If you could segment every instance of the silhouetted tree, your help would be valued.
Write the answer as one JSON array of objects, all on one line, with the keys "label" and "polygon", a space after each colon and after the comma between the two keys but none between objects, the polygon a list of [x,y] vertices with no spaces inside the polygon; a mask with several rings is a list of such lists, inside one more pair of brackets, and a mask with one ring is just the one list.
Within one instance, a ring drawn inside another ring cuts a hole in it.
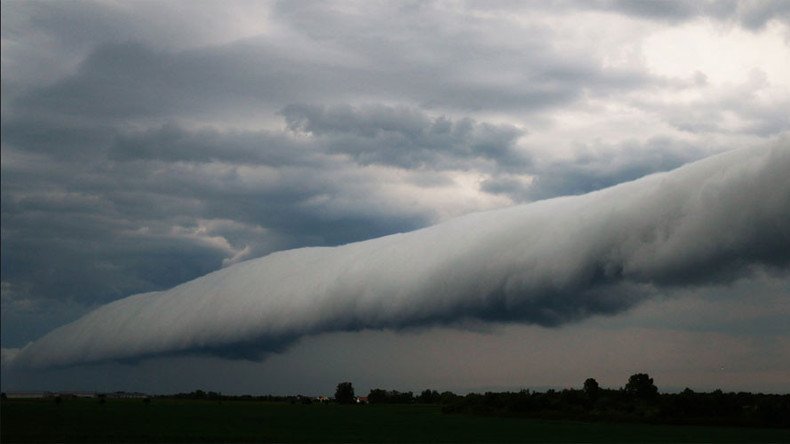
[{"label": "silhouetted tree", "polygon": [[467,413],[483,415],[524,416],[536,418],[580,420],[627,421],[674,424],[759,426],[790,427],[790,394],[781,395],[723,392],[719,390],[708,393],[696,393],[688,388],[677,394],[670,393],[659,394],[651,378],[644,374],[636,374],[630,378],[626,389],[618,391],[599,388],[598,399],[592,402],[585,392],[595,386],[591,380],[585,381],[585,390],[566,389],[561,391],[549,390],[544,393],[526,391],[477,394],[471,393],[464,396],[456,396],[454,401],[443,405],[442,413]]},{"label": "silhouetted tree", "polygon": [[401,392],[394,390],[388,392],[388,402],[393,403],[404,404],[413,403],[414,399],[413,392],[410,391],[406,392]]},{"label": "silhouetted tree", "polygon": [[[368,402],[372,404],[380,404],[384,403],[391,404],[407,404],[412,403],[416,400],[412,392],[401,392],[394,390],[387,391],[382,389],[372,389],[368,396]],[[420,399],[420,402],[432,402],[430,401],[424,401]],[[437,398],[439,396],[437,392],[436,394]]]},{"label": "silhouetted tree", "polygon": [[355,399],[355,395],[352,383],[350,382],[342,382],[337,385],[335,396],[335,400],[339,403],[344,404],[349,404],[354,403]]},{"label": "silhouetted tree", "polygon": [[652,380],[647,374],[639,373],[630,376],[628,382],[625,387],[625,392],[637,398],[644,399],[651,399],[657,396],[658,391]]},{"label": "silhouetted tree", "polygon": [[598,396],[600,389],[598,382],[593,378],[589,378],[584,381],[583,390],[590,399],[594,399]]},{"label": "silhouetted tree", "polygon": [[453,402],[460,398],[461,396],[454,393],[450,391],[445,391],[440,394],[440,402],[443,404],[448,404]]},{"label": "silhouetted tree", "polygon": [[387,402],[387,394],[386,390],[380,389],[372,389],[368,395],[368,402],[372,404],[383,403]]},{"label": "silhouetted tree", "polygon": [[440,400],[440,395],[438,391],[427,389],[422,392],[417,398],[417,401],[421,403],[438,403]]}]

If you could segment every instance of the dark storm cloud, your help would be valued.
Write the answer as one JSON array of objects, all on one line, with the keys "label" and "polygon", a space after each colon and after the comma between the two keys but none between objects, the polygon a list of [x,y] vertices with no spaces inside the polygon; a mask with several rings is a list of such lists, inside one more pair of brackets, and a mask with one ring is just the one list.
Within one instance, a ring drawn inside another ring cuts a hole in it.
[{"label": "dark storm cloud", "polygon": [[33,31],[45,36],[49,44],[74,49],[82,47],[90,47],[101,41],[149,40],[169,44],[184,44],[205,41],[207,35],[213,34],[221,25],[217,21],[207,20],[210,14],[223,15],[218,8],[214,10],[209,7],[191,9],[187,15],[183,9],[193,2],[176,0],[165,3],[153,1],[141,1],[126,5],[109,2],[88,0],[75,2],[3,2],[3,25],[8,33],[15,36],[24,34],[33,37]]},{"label": "dark storm cloud", "polygon": [[259,256],[281,248],[308,245],[334,245],[416,228],[425,224],[433,215],[418,208],[401,208],[383,203],[376,193],[376,175],[352,170],[348,164],[327,156],[317,144],[297,141],[287,133],[187,129],[170,123],[151,130],[136,131],[23,121],[3,121],[2,224],[3,228],[2,259],[3,282],[10,284],[8,298],[24,289],[23,299],[33,302],[63,297],[88,306],[136,292],[165,288],[193,278],[243,258]]},{"label": "dark storm cloud", "polygon": [[62,2],[34,2],[12,1],[2,3],[3,57],[3,94],[9,97],[27,89],[53,83],[74,72],[76,65],[100,45],[142,42],[160,49],[191,48],[216,45],[242,38],[257,31],[240,29],[237,22],[242,18],[255,18],[261,23],[265,23],[265,11],[269,6],[260,2],[235,1],[233,6],[177,0],[163,2],[143,0],[131,3],[122,3],[86,0]]},{"label": "dark storm cloud", "polygon": [[90,160],[102,155],[107,146],[117,135],[117,131],[114,127],[91,124],[84,125],[61,121],[40,119],[35,117],[23,118],[2,116],[2,141],[5,146],[18,149],[30,153],[35,153],[45,155],[55,160],[72,160],[76,158],[83,160]]},{"label": "dark storm cloud", "polygon": [[514,145],[524,131],[512,126],[480,123],[468,118],[454,121],[443,116],[433,118],[416,109],[379,106],[356,109],[348,106],[328,108],[302,105],[290,105],[282,111],[290,130],[310,133],[328,145],[330,152],[347,154],[360,164],[380,164],[408,168],[445,169],[468,165],[470,160],[483,160],[492,162],[500,167],[522,168],[530,162]]},{"label": "dark storm cloud", "polygon": [[[122,119],[176,115],[205,117],[220,110],[238,113],[261,107],[268,108],[285,106],[288,102],[324,99],[351,93],[372,99],[384,91],[412,98],[436,96],[427,101],[435,105],[480,108],[502,103],[521,108],[540,108],[574,99],[579,90],[569,81],[568,88],[526,83],[524,92],[497,91],[493,85],[460,84],[455,86],[435,83],[437,75],[426,72],[423,81],[403,82],[402,76],[409,73],[376,72],[370,67],[351,68],[326,62],[302,61],[291,59],[287,53],[264,42],[236,44],[226,47],[168,53],[135,43],[104,45],[92,53],[81,65],[77,73],[51,86],[33,91],[19,98],[14,104],[19,110],[44,115],[55,113],[72,114],[94,119]],[[408,66],[394,70],[415,69]],[[557,83],[547,78],[546,82]]]},{"label": "dark storm cloud", "polygon": [[144,131],[119,135],[114,141],[109,152],[109,159],[120,161],[143,160],[169,162],[189,162],[198,163],[217,162],[278,167],[292,165],[320,165],[321,159],[311,153],[312,147],[297,142],[281,133],[239,131],[223,132],[207,129],[187,130],[178,125],[170,123],[157,128]]},{"label": "dark storm cloud", "polygon": [[[47,299],[54,298],[75,299],[87,304],[119,297],[132,291],[159,288],[191,278],[217,268],[228,253],[208,244],[203,244],[182,236],[168,236],[165,228],[159,233],[136,233],[141,227],[185,223],[178,218],[189,214],[184,204],[176,199],[167,199],[165,190],[159,195],[119,190],[124,186],[108,178],[79,181],[60,181],[51,177],[32,186],[3,185],[2,210],[3,237],[2,250],[3,281],[27,287],[30,299]],[[3,180],[11,183],[34,179],[29,170],[19,171],[5,167]],[[76,168],[71,173],[88,174]],[[42,162],[41,169],[46,170],[47,164]]]},{"label": "dark storm cloud", "polygon": [[320,66],[297,66],[266,46],[249,48],[243,45],[237,50],[230,48],[224,51],[213,48],[172,53],[156,50],[140,43],[103,44],[81,63],[78,72],[51,86],[35,90],[18,99],[15,104],[20,110],[45,115],[56,113],[73,114],[94,119],[122,119],[176,115],[206,115],[230,107],[239,107],[245,110],[289,97],[298,90],[298,84],[310,82],[300,71]]},{"label": "dark storm cloud", "polygon": [[301,335],[368,328],[396,328],[464,320],[509,321],[556,325],[603,313],[615,313],[653,295],[657,289],[731,282],[767,265],[783,271],[790,263],[790,234],[786,220],[790,213],[789,148],[782,146],[730,152],[684,166],[679,169],[582,196],[560,198],[462,217],[425,229],[332,248],[307,248],[276,253],[262,258],[237,264],[166,291],[137,295],[109,304],[23,348],[14,360],[15,364],[41,366],[196,352],[248,357],[251,350],[278,351]]},{"label": "dark storm cloud", "polygon": [[[277,247],[311,244],[336,244],[414,228],[425,223],[422,215],[406,212],[398,214],[377,205],[370,195],[362,195],[358,208],[345,206],[345,213],[328,212],[348,191],[330,174],[310,168],[279,171],[270,181],[246,183],[248,178],[238,174],[238,167],[196,167],[158,162],[142,165],[133,162],[101,163],[104,175],[73,164],[77,176],[70,179],[44,178],[37,184],[41,189],[3,184],[3,278],[11,282],[31,282],[40,297],[68,296],[83,299],[117,297],[124,293],[168,286],[205,273],[220,266],[225,258],[248,246],[258,255]],[[196,219],[232,220],[242,224],[234,242],[229,245],[212,241],[231,241],[223,226],[210,226],[202,233]],[[12,167],[3,170],[4,181],[31,180],[30,174],[14,171]],[[325,197],[322,202],[311,202],[320,195]],[[364,183],[372,178],[359,177]]]},{"label": "dark storm cloud", "polygon": [[[19,119],[4,119],[3,210],[3,281],[30,286],[29,298],[69,297],[88,302],[116,298],[128,293],[163,288],[202,275],[238,255],[253,257],[281,248],[308,245],[334,245],[416,228],[430,221],[432,213],[418,208],[395,208],[375,195],[375,173],[355,172],[348,163],[328,156],[332,149],[321,139],[298,140],[283,132],[219,131],[207,128],[190,130],[172,123],[148,130],[132,131],[110,125],[94,126]],[[380,107],[366,121],[359,112],[356,132],[344,128],[349,134],[375,134],[397,122],[391,118],[400,112],[416,117],[415,133],[385,148],[408,153],[416,139],[427,160],[430,148],[440,150],[436,126],[448,125],[448,140],[462,149],[439,153],[424,166],[429,169],[446,167],[437,161],[475,167],[468,157],[515,157],[512,144],[519,131],[464,119],[456,122],[411,110]],[[376,151],[378,141],[359,136],[357,147]],[[414,178],[425,187],[435,186],[439,177]]]},{"label": "dark storm cloud", "polygon": [[528,181],[506,174],[495,175],[481,183],[481,190],[489,193],[507,195],[515,201],[529,201],[567,195],[578,195],[634,180],[653,173],[671,170],[691,161],[704,157],[705,151],[685,143],[681,143],[667,138],[652,138],[643,143],[633,141],[624,143],[617,147],[580,147],[573,158],[549,162],[541,162],[524,171],[531,176]]}]

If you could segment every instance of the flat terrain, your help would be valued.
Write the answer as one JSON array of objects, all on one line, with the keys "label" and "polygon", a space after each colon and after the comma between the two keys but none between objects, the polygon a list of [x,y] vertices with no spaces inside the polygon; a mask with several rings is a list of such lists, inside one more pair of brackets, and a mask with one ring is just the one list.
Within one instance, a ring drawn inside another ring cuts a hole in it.
[{"label": "flat terrain", "polygon": [[96,399],[65,400],[59,405],[51,400],[4,400],[0,407],[0,426],[2,443],[25,442],[790,442],[790,429],[764,429],[666,426],[631,424],[588,423],[442,414],[439,406],[421,405],[309,405],[247,401],[153,400],[148,404],[138,399],[122,400],[108,399],[103,405]]}]

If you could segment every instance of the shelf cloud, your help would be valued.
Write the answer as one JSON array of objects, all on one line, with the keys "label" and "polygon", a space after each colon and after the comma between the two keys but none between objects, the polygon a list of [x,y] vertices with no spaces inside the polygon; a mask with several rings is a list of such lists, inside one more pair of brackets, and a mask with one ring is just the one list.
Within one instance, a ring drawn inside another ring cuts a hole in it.
[{"label": "shelf cloud", "polygon": [[107,304],[25,346],[10,359],[13,366],[38,367],[63,366],[111,360],[134,360],[151,356],[198,353],[255,359],[280,350],[304,336],[328,332],[404,328],[472,322],[515,322],[557,326],[596,315],[617,313],[671,288],[732,282],[760,269],[785,271],[790,263],[790,149],[784,144],[726,152],[675,169],[583,195],[549,199],[502,209],[471,214],[423,229],[335,247],[299,248],[239,263],[167,290],[135,295]]}]

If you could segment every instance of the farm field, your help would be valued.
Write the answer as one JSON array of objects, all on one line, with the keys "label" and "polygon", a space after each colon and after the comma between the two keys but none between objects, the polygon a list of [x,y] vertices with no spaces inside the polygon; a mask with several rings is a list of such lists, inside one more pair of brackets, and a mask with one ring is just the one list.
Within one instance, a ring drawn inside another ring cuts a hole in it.
[{"label": "farm field", "polygon": [[3,400],[0,410],[1,441],[5,443],[22,442],[790,442],[790,429],[772,429],[675,426],[629,424],[590,423],[442,414],[439,405],[378,405],[296,404],[252,401],[156,400],[145,404],[140,399],[119,400],[111,399],[103,404],[94,399],[76,399],[57,404],[50,400]]}]

